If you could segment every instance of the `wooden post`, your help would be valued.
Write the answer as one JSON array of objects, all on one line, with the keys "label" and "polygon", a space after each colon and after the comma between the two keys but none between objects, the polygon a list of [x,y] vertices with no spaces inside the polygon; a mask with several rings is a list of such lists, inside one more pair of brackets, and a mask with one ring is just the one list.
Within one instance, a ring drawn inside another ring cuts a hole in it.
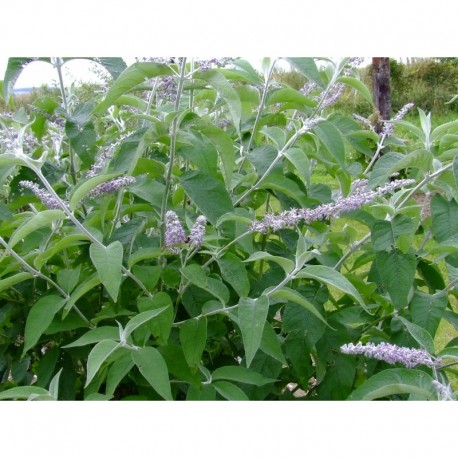
[{"label": "wooden post", "polygon": [[391,99],[390,76],[390,65],[389,58],[374,57],[372,60],[372,85],[374,102],[378,111],[380,114],[381,119],[390,119],[391,115]]}]

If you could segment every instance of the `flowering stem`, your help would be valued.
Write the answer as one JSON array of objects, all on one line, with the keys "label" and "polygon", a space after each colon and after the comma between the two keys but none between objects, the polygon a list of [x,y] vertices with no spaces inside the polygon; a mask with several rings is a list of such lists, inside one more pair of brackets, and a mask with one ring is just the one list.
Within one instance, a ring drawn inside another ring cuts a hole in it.
[{"label": "flowering stem", "polygon": [[[170,156],[166,180],[161,209],[161,217],[160,221],[163,223],[161,229],[161,246],[164,246],[165,238],[165,223],[164,225],[167,204],[168,196],[170,190],[173,165],[175,156],[176,140],[178,125],[178,117],[175,117],[172,123],[171,135]],[[181,65],[181,71],[178,86],[175,106],[175,110],[178,111],[180,103],[185,76],[186,68],[186,58],[183,58]]]},{"label": "flowering stem", "polygon": [[373,165],[379,156],[381,151],[383,148],[383,143],[386,137],[386,133],[383,133],[377,145],[377,149],[369,164],[364,171],[363,174],[366,175]]},{"label": "flowering stem", "polygon": [[[247,153],[249,153],[251,149],[253,143],[254,137],[256,131],[262,114],[264,109],[268,91],[268,88],[277,60],[276,58],[272,63],[265,81],[264,87],[260,103],[258,109],[257,115],[255,121],[253,125],[252,132],[246,150]],[[246,159],[246,155],[244,154],[243,158],[239,167],[238,173],[240,173]]]}]

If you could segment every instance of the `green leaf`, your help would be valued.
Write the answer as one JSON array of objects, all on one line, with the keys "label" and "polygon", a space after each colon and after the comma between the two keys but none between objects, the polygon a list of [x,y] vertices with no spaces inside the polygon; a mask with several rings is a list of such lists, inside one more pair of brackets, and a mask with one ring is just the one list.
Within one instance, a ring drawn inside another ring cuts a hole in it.
[{"label": "green leaf", "polygon": [[269,307],[269,300],[267,296],[262,296],[256,299],[246,298],[241,298],[239,302],[238,314],[239,324],[241,330],[243,343],[244,344],[247,368],[249,367],[256,353],[260,346]]},{"label": "green leaf", "polygon": [[207,321],[206,316],[198,319],[191,319],[185,322],[180,328],[180,340],[186,360],[190,367],[196,366],[201,363],[202,354],[206,346],[207,334]]},{"label": "green leaf", "polygon": [[457,234],[458,222],[458,204],[455,200],[447,201],[442,195],[437,194],[433,196],[431,203],[432,227],[433,238],[439,242],[443,242]]},{"label": "green leaf", "polygon": [[420,291],[415,291],[414,295],[410,303],[409,307],[411,311],[412,321],[415,324],[426,330],[433,338],[435,335],[448,302],[448,298],[445,296],[436,298],[432,295],[424,293]]},{"label": "green leaf", "polygon": [[43,227],[50,227],[53,222],[57,220],[65,218],[65,213],[61,210],[44,210],[39,213],[35,214],[30,218],[20,225],[10,238],[8,244],[8,248],[12,248],[20,241],[33,232]]},{"label": "green leaf", "polygon": [[281,344],[279,338],[270,323],[266,321],[264,328],[260,348],[264,353],[281,362],[282,364],[286,365],[287,363],[282,350]]},{"label": "green leaf", "polygon": [[124,70],[118,77],[108,92],[104,100],[96,107],[95,112],[98,113],[105,111],[110,106],[115,103],[120,96],[131,90],[136,86],[152,78],[159,76],[172,75],[172,70],[167,65],[149,62],[137,62]]},{"label": "green leaf", "polygon": [[224,366],[216,369],[212,374],[212,381],[223,380],[227,380],[259,386],[262,386],[270,383],[274,383],[276,380],[264,376],[253,370],[246,368],[242,366]]},{"label": "green leaf", "polygon": [[352,284],[351,282],[340,273],[334,269],[330,267],[319,265],[315,265],[311,266],[308,266],[301,270],[294,278],[309,278],[331,285],[355,298],[367,313],[370,313],[363,299],[356,288]]},{"label": "green leaf", "polygon": [[150,310],[157,310],[165,307],[166,309],[158,315],[152,320],[148,321],[148,327],[153,336],[157,338],[159,345],[166,345],[171,331],[174,318],[174,313],[172,300],[168,294],[164,292],[157,292],[152,298],[148,297],[142,297],[138,299],[137,306],[140,312],[146,312]]},{"label": "green leaf", "polygon": [[426,398],[432,400],[436,398],[432,383],[433,379],[426,373],[420,370],[412,369],[388,369],[374,375],[364,383],[357,388],[348,398],[348,400],[371,400],[385,397],[396,394],[415,394]]},{"label": "green leaf", "polygon": [[299,176],[306,186],[309,186],[311,177],[310,164],[309,160],[306,154],[302,149],[298,148],[291,148],[286,150],[283,154],[293,165],[296,169]]},{"label": "green leaf", "polygon": [[152,310],[150,310],[140,313],[131,319],[126,325],[122,334],[121,340],[127,340],[134,330],[146,323],[160,314],[166,310],[169,306],[167,306]]},{"label": "green leaf", "polygon": [[393,173],[392,170],[395,165],[405,157],[402,153],[388,152],[382,156],[377,160],[371,173],[369,179],[368,186],[371,190],[385,183],[390,175]]},{"label": "green leaf", "polygon": [[138,250],[131,255],[128,260],[128,265],[129,269],[136,264],[144,260],[157,258],[162,255],[161,247],[146,247]]},{"label": "green leaf", "polygon": [[94,346],[88,356],[87,363],[87,378],[85,386],[86,387],[88,386],[104,362],[106,361],[109,356],[113,354],[116,349],[119,348],[120,344],[112,340],[102,340]]},{"label": "green leaf", "polygon": [[229,382],[225,381],[219,381],[211,384],[220,395],[226,399],[232,401],[247,401],[249,400],[245,393],[237,386]]},{"label": "green leaf", "polygon": [[91,191],[97,186],[119,176],[121,174],[117,173],[116,174],[100,175],[90,178],[88,180],[80,182],[73,190],[71,194],[69,204],[71,212],[72,210],[73,212],[89,193]]},{"label": "green leaf", "polygon": [[302,57],[304,58],[285,58],[295,69],[305,76],[310,80],[314,82],[320,87],[324,89],[326,86],[322,79],[314,59],[310,58]]},{"label": "green leaf", "polygon": [[225,304],[229,301],[230,295],[228,288],[220,281],[213,278],[207,276],[202,266],[195,264],[191,264],[180,270],[184,277],[192,283],[208,292]]},{"label": "green leaf", "polygon": [[339,77],[336,81],[338,83],[343,83],[355,89],[367,100],[372,107],[373,105],[373,99],[370,91],[364,83],[357,79],[352,77],[342,76],[343,77]]},{"label": "green leaf", "polygon": [[231,199],[227,191],[221,182],[212,176],[198,171],[189,171],[180,176],[180,180],[187,194],[193,201],[199,209],[214,226],[219,218],[226,213],[235,211]]},{"label": "green leaf", "polygon": [[122,279],[122,268],[123,250],[121,242],[115,241],[109,245],[105,246],[94,243],[90,245],[90,257],[98,273],[102,283],[115,303],[117,300],[118,294]]},{"label": "green leaf", "polygon": [[226,253],[223,257],[216,259],[221,272],[222,278],[231,285],[240,297],[244,297],[248,296],[250,289],[250,283],[244,263],[236,256],[230,253]]},{"label": "green leaf", "polygon": [[30,397],[40,396],[44,396],[48,395],[50,400],[52,399],[48,391],[43,388],[36,386],[22,386],[20,387],[16,387],[0,392],[0,400],[15,399],[27,399]]},{"label": "green leaf", "polygon": [[235,163],[235,154],[234,145],[230,136],[223,130],[216,126],[207,124],[202,126],[196,126],[195,129],[210,140],[211,143],[215,146],[221,162],[227,188],[230,184]]},{"label": "green leaf", "polygon": [[376,252],[375,263],[378,272],[383,286],[390,296],[393,303],[397,309],[407,306],[408,300],[408,296],[414,280],[416,268],[416,257],[412,254],[405,254],[396,249],[389,252],[383,251]]},{"label": "green leaf", "polygon": [[87,59],[91,60],[100,65],[110,74],[113,79],[117,79],[127,67],[126,63],[122,58],[116,57],[88,57]]},{"label": "green leaf", "polygon": [[119,340],[119,329],[114,326],[101,326],[101,327],[90,330],[73,342],[60,348],[70,348],[77,347],[99,342],[103,340]]},{"label": "green leaf", "polygon": [[173,400],[171,391],[167,365],[164,359],[157,349],[150,347],[146,347],[132,352],[132,360],[139,369],[141,373],[152,387],[153,387],[160,396],[167,400]]},{"label": "green leaf", "polygon": [[25,353],[36,344],[41,336],[46,330],[51,323],[55,315],[65,304],[65,299],[58,296],[54,296],[46,296],[38,300],[32,307],[27,317],[25,328],[23,354]]},{"label": "green leaf", "polygon": [[439,139],[450,130],[456,131],[458,126],[458,120],[453,120],[455,121],[448,122],[441,125],[435,128],[432,132],[430,138],[431,142],[433,142],[437,139]]},{"label": "green leaf", "polygon": [[[310,312],[318,318],[324,323],[332,329],[324,318],[315,306],[310,302],[301,294],[289,288],[284,287],[281,289],[276,291],[272,294],[270,294],[270,297],[275,298],[281,298],[294,303],[300,305]],[[312,276],[308,278],[313,278]]]},{"label": "green leaf", "polygon": [[108,370],[106,380],[106,395],[112,396],[117,387],[122,380],[130,371],[134,365],[131,354],[129,352],[122,355],[112,364]]},{"label": "green leaf", "polygon": [[68,294],[70,294],[76,286],[79,280],[81,271],[81,265],[79,265],[74,269],[63,269],[58,271],[56,277],[57,275],[57,282],[62,289]]},{"label": "green leaf", "polygon": [[299,187],[296,182],[282,175],[271,174],[259,185],[259,189],[270,189],[276,191],[278,191],[295,200],[301,205],[299,206],[306,207],[308,202],[304,193]]},{"label": "green leaf", "polygon": [[49,387],[49,394],[56,400],[58,400],[59,386],[60,375],[61,375],[63,368],[61,368],[51,381]]},{"label": "green leaf", "polygon": [[266,101],[266,107],[278,103],[294,103],[311,107],[313,107],[317,104],[300,92],[294,89],[290,88],[282,88],[271,92]]},{"label": "green leaf", "polygon": [[428,353],[432,355],[434,354],[434,342],[430,334],[426,330],[419,326],[410,322],[404,318],[400,316],[396,317],[403,323],[409,333]]},{"label": "green leaf", "polygon": [[259,251],[254,253],[247,259],[243,262],[252,262],[260,260],[268,260],[276,263],[280,265],[286,274],[290,274],[294,270],[295,264],[292,260],[278,256],[272,255],[266,252]]},{"label": "green leaf", "polygon": [[345,147],[343,141],[342,136],[339,130],[331,123],[327,121],[321,121],[314,127],[314,131],[325,147],[328,152],[337,162],[341,167],[345,169]]},{"label": "green leaf", "polygon": [[228,81],[219,70],[208,70],[203,72],[197,72],[195,77],[207,81],[212,87],[216,89],[218,93],[226,102],[232,119],[233,124],[237,131],[240,132],[240,122],[242,114],[242,107],[240,99],[237,93]]},{"label": "green leaf", "polygon": [[375,251],[383,251],[388,249],[394,247],[397,238],[401,235],[411,233],[414,229],[414,221],[404,215],[397,215],[392,221],[378,220],[372,225],[371,236],[373,246]]},{"label": "green leaf", "polygon": [[22,282],[31,278],[34,278],[32,274],[28,272],[23,272],[16,274],[6,278],[0,280],[0,292],[7,289],[16,284]]},{"label": "green leaf", "polygon": [[84,280],[84,282],[77,286],[71,295],[69,299],[64,308],[64,312],[63,317],[64,319],[68,314],[68,313],[75,304],[82,296],[96,287],[101,282],[99,276],[97,272],[95,272]]}]

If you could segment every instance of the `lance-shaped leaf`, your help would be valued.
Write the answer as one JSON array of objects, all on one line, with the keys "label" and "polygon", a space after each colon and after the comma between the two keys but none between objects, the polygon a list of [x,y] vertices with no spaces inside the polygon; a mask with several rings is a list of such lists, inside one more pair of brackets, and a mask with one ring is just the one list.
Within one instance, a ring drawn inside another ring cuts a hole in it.
[{"label": "lance-shaped leaf", "polygon": [[190,367],[196,366],[201,362],[202,354],[205,348],[207,336],[207,320],[205,316],[199,319],[191,319],[185,322],[180,328],[180,340],[185,358]]},{"label": "lance-shaped leaf", "polygon": [[172,75],[172,70],[167,65],[150,62],[137,62],[126,69],[120,74],[108,92],[104,100],[96,107],[95,112],[101,113],[111,105],[116,102],[118,98],[128,92],[136,86],[152,78],[159,76]]},{"label": "lance-shaped leaf", "polygon": [[260,346],[269,307],[269,300],[267,296],[263,295],[256,299],[246,298],[241,298],[239,302],[238,315],[239,325],[241,330],[243,343],[244,344],[247,368],[249,367],[256,353]]},{"label": "lance-shaped leaf", "polygon": [[87,378],[85,386],[86,387],[88,386],[104,362],[106,361],[109,356],[113,354],[116,349],[121,345],[113,340],[103,340],[96,344],[89,354],[87,362]]},{"label": "lance-shaped leaf", "polygon": [[354,297],[367,313],[371,314],[368,309],[363,299],[358,291],[348,279],[344,277],[341,273],[330,267],[319,265],[315,265],[311,266],[308,266],[301,270],[294,278],[310,278],[332,286]]},{"label": "lance-shaped leaf", "polygon": [[415,394],[432,400],[437,398],[432,384],[433,380],[430,375],[420,370],[412,369],[388,369],[374,375],[364,383],[357,388],[348,398],[348,400],[371,400],[385,397],[396,394]]},{"label": "lance-shaped leaf", "polygon": [[73,342],[60,348],[69,348],[83,346],[90,344],[99,342],[103,340],[115,340],[119,339],[119,329],[114,326],[101,326],[101,327],[90,330],[84,334],[79,338]]},{"label": "lance-shaped leaf", "polygon": [[16,274],[6,278],[0,280],[0,292],[13,286],[16,284],[31,278],[34,276],[31,273],[27,272],[22,272],[17,274]]},{"label": "lance-shaped leaf", "polygon": [[90,257],[99,275],[100,280],[107,290],[107,291],[115,303],[116,302],[122,279],[122,268],[123,250],[121,242],[115,241],[109,245],[105,246],[94,243],[90,245]]},{"label": "lance-shaped leaf", "polygon": [[404,318],[398,316],[397,318],[403,323],[409,333],[426,351],[432,355],[434,352],[434,342],[430,334],[424,329],[417,325],[410,322]]},{"label": "lance-shaped leaf", "polygon": [[37,301],[32,307],[27,317],[24,336],[24,347],[23,354],[36,344],[41,336],[51,323],[55,315],[65,304],[65,299],[58,296],[45,296]]},{"label": "lance-shaped leaf", "polygon": [[232,401],[245,401],[249,400],[246,394],[237,386],[229,382],[225,381],[218,381],[211,384],[220,395],[226,399]]},{"label": "lance-shaped leaf", "polygon": [[275,379],[269,378],[250,369],[242,366],[224,366],[216,369],[212,374],[212,381],[223,380],[228,380],[232,381],[260,386],[275,382]]},{"label": "lance-shaped leaf", "polygon": [[126,325],[122,333],[121,340],[126,341],[135,329],[146,323],[166,310],[170,306],[166,306],[152,310],[150,310],[140,313],[131,319]]},{"label": "lance-shaped leaf", "polygon": [[155,389],[160,396],[167,400],[173,400],[171,391],[167,365],[161,354],[154,347],[146,347],[132,353],[132,360],[139,369],[141,373],[152,387]]}]

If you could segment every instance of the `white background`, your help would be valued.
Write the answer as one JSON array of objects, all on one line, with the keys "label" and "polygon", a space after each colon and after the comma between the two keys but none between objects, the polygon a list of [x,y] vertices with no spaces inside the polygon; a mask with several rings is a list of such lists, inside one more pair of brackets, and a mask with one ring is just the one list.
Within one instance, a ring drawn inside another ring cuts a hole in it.
[{"label": "white background", "polygon": [[[0,62],[10,56],[84,56],[243,56],[253,61],[265,56],[457,56],[457,6],[450,0],[381,0],[375,3],[364,0],[329,0],[325,1],[285,0],[274,2],[248,0],[202,1],[80,0],[76,2],[57,0],[20,1],[2,3]],[[457,403],[343,402],[227,402],[194,403],[70,402],[46,403],[1,402],[0,407],[1,455],[7,457],[55,458],[91,457],[106,458],[150,456],[159,457],[328,457],[430,457],[456,453]]]}]

